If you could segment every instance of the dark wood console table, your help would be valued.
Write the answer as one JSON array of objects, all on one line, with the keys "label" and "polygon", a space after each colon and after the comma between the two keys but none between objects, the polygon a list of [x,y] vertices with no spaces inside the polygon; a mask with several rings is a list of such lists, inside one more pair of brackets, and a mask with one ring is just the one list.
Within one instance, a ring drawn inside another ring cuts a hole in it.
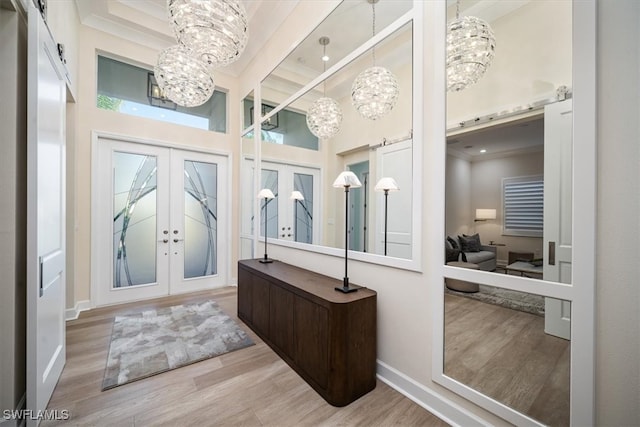
[{"label": "dark wood console table", "polygon": [[345,294],[333,290],[337,286],[342,286],[342,281],[277,261],[265,265],[256,260],[240,260],[238,264],[238,316],[331,405],[340,406],[347,405],[375,388],[376,384],[376,292],[362,287],[356,292]]}]

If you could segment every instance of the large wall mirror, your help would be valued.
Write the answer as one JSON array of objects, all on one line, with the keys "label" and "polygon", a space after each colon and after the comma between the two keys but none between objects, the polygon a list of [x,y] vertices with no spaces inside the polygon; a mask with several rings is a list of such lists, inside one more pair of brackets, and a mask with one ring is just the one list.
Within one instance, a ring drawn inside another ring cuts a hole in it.
[{"label": "large wall mirror", "polygon": [[[498,403],[495,407],[511,421],[541,423],[549,425],[570,425],[571,301],[557,297],[572,283],[573,169],[574,165],[573,112],[573,6],[570,0],[509,2],[485,0],[461,0],[447,3],[447,23],[456,20],[456,15],[480,18],[490,26],[495,37],[495,57],[480,79],[460,90],[449,88],[447,95],[445,218],[445,273],[442,346],[444,375]],[[474,271],[464,273],[465,280],[451,273],[449,267]],[[524,414],[524,418],[512,417],[514,413]]]},{"label": "large wall mirror", "polygon": [[[412,13],[412,2],[381,0],[375,4],[376,36],[372,34],[372,4],[366,0],[349,0],[343,2],[260,83],[260,171],[257,186],[271,189],[276,197],[268,202],[268,218],[262,218],[258,236],[264,236],[265,229],[270,242],[326,252],[323,248],[344,249],[346,243],[354,258],[392,264],[417,270],[420,238],[414,231],[416,219],[412,206],[416,199],[413,189],[418,175],[414,173],[414,81],[416,74],[413,60],[415,29]],[[398,101],[386,116],[373,120],[362,118],[352,105],[351,95],[352,83],[361,72],[375,64],[384,67],[396,76],[399,88]],[[338,132],[333,137],[322,139],[313,135],[307,126],[306,115],[313,102],[324,96],[332,98],[341,108],[343,118]],[[331,186],[338,174],[346,169],[355,172],[363,186],[351,189],[348,237],[345,243],[344,191]],[[393,177],[400,189],[387,195],[375,189],[376,183],[383,177]],[[246,180],[255,179],[253,156],[244,148],[243,144],[243,174]],[[251,117],[257,107],[251,101],[244,106],[245,117]],[[246,211],[243,216],[254,217]]]}]

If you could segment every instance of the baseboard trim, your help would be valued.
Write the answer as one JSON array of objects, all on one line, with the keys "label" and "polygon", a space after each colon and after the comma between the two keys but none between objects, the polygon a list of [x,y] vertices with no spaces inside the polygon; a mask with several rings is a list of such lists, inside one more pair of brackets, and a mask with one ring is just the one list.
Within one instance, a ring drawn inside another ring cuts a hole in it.
[{"label": "baseboard trim", "polygon": [[488,421],[479,417],[447,398],[417,382],[394,368],[378,360],[377,363],[377,376],[380,380],[441,419],[452,426],[484,426],[488,425]]},{"label": "baseboard trim", "polygon": [[66,309],[65,313],[65,317],[66,321],[74,320],[78,318],[80,312],[88,310],[91,308],[91,302],[88,300],[77,301],[74,308]]}]

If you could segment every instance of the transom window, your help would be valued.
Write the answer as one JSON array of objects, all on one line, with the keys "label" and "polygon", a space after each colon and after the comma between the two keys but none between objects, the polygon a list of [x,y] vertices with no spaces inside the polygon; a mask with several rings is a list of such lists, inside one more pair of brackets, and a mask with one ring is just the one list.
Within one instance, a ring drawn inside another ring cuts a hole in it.
[{"label": "transom window", "polygon": [[161,97],[152,71],[103,56],[98,55],[97,89],[97,104],[99,108],[181,125],[225,133],[227,126],[227,96],[225,92],[216,89],[208,101],[197,107],[182,107],[165,98]]}]

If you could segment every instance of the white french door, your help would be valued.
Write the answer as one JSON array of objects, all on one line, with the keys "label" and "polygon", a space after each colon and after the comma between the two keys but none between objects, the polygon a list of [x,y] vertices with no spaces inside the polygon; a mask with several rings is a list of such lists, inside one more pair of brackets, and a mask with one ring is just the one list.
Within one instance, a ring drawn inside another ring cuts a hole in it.
[{"label": "white french door", "polygon": [[[318,222],[320,208],[319,197],[319,169],[262,161],[261,188],[269,188],[276,197],[268,201],[267,212],[268,217],[266,222],[268,237],[311,244],[318,244],[320,237],[320,222]],[[260,235],[264,237],[265,211],[265,200],[260,200]],[[303,200],[290,199],[293,190],[302,194]]]},{"label": "white french door", "polygon": [[228,201],[227,158],[222,156],[98,137],[95,177],[97,181],[93,207],[96,224],[94,231],[94,289],[96,293],[95,305],[105,305],[219,287],[227,283]]}]

